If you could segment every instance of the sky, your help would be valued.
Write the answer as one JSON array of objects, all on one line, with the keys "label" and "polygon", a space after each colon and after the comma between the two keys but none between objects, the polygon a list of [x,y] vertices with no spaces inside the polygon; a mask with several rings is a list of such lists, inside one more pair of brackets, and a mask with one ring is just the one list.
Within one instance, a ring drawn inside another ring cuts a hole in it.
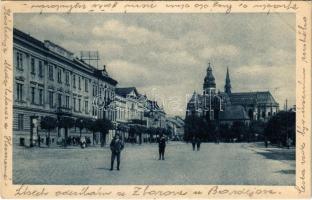
[{"label": "sky", "polygon": [[14,15],[14,26],[40,40],[49,40],[65,48],[79,56],[79,51],[99,51],[100,57],[100,67],[106,64],[109,75],[118,81],[118,87],[135,86],[141,94],[146,94],[149,98],[158,102],[170,116],[177,115],[184,117],[187,101],[194,91],[201,93],[208,63],[210,61],[216,81],[217,89],[224,91],[226,68],[229,68],[232,92],[270,91],[282,109],[287,98],[289,106],[295,105],[295,14],[262,14],[258,13],[230,14],[159,14],[118,13],[108,14],[23,14]]}]

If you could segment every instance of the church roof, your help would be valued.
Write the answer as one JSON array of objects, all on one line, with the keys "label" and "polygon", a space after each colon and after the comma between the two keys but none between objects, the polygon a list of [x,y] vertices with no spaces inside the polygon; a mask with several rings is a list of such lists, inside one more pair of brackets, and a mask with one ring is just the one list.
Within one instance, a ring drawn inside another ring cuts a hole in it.
[{"label": "church roof", "polygon": [[212,72],[212,69],[209,62],[208,66],[207,71],[206,77],[205,75],[203,89],[205,90],[207,88],[215,88],[216,86],[215,79]]},{"label": "church roof", "polygon": [[250,119],[245,110],[243,106],[239,105],[232,105],[225,107],[225,110],[219,113],[219,119],[222,120],[229,120],[233,121],[238,120],[248,120]]},{"label": "church roof", "polygon": [[264,91],[260,92],[250,92],[232,93],[230,96],[231,103],[234,105],[238,105],[257,104],[262,104],[270,106],[270,105],[274,106],[278,106],[278,104],[273,97],[269,91]]}]

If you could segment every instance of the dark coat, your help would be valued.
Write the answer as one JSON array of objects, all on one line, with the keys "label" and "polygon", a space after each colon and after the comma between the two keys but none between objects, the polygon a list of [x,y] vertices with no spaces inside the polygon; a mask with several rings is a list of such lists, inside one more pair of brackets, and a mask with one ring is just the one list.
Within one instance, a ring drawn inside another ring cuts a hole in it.
[{"label": "dark coat", "polygon": [[166,139],[164,137],[160,137],[162,138],[159,138],[158,142],[159,146],[159,148],[165,148],[166,146]]},{"label": "dark coat", "polygon": [[201,143],[201,141],[198,137],[196,140],[197,145],[200,145]]},{"label": "dark coat", "polygon": [[113,153],[119,153],[123,150],[124,146],[123,142],[119,139],[117,140],[118,139],[113,139],[110,144],[110,148]]}]

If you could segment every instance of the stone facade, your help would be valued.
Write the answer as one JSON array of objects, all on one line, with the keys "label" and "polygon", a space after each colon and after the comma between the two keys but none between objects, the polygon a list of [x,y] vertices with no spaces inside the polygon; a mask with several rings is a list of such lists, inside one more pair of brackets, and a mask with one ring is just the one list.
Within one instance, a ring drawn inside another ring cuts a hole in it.
[{"label": "stone facade", "polygon": [[[154,128],[166,128],[166,114],[163,109],[159,107],[156,101],[152,101],[148,99],[145,95],[140,94],[135,87],[125,87],[123,88],[116,88],[115,92],[116,94],[115,98],[116,112],[116,120],[117,126],[121,125],[122,127],[119,131],[126,140],[129,138],[129,128],[134,125],[143,126],[147,128],[153,127]],[[142,140],[147,142],[148,133],[142,135]],[[140,139],[136,138],[136,142]]]},{"label": "stone facade", "polygon": [[[34,118],[38,119],[36,125],[41,134],[39,123],[41,117],[47,116],[51,116],[56,118],[62,116],[71,116],[75,118],[83,117],[92,118],[101,118],[105,117],[113,121],[116,119],[113,111],[106,108],[113,99],[115,95],[115,88],[117,81],[110,77],[107,73],[105,69],[99,70],[74,57],[74,54],[56,44],[49,41],[42,42],[19,30],[14,29],[13,34],[13,45],[14,83],[13,108],[13,128],[15,143],[21,142],[23,139],[26,146],[29,141],[29,137],[31,129],[31,119]],[[62,136],[63,130],[59,133],[53,132],[51,135],[52,144],[56,142],[58,134]],[[78,135],[74,128],[69,131],[70,135]],[[99,107],[99,102],[103,105],[106,109]]]}]

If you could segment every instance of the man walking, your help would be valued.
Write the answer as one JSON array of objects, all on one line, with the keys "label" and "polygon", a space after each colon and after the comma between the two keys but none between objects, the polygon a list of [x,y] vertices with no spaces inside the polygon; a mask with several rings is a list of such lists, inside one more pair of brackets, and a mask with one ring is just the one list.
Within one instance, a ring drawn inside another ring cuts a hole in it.
[{"label": "man walking", "polygon": [[192,142],[193,151],[195,151],[196,140],[194,136],[193,135]]},{"label": "man walking", "polygon": [[120,156],[122,149],[123,151],[124,146],[123,142],[120,139],[118,134],[115,134],[115,135],[110,144],[110,148],[112,152],[111,159],[111,166],[110,170],[112,171],[113,170],[114,162],[115,158],[117,158],[117,170],[120,170]]},{"label": "man walking", "polygon": [[159,147],[159,160],[162,160],[160,159],[164,160],[164,156],[166,144],[166,140],[164,136],[162,135],[160,135],[160,137],[158,141]]},{"label": "man walking", "polygon": [[197,151],[201,150],[200,149],[200,147],[201,141],[199,137],[198,136],[196,140],[197,146]]}]

